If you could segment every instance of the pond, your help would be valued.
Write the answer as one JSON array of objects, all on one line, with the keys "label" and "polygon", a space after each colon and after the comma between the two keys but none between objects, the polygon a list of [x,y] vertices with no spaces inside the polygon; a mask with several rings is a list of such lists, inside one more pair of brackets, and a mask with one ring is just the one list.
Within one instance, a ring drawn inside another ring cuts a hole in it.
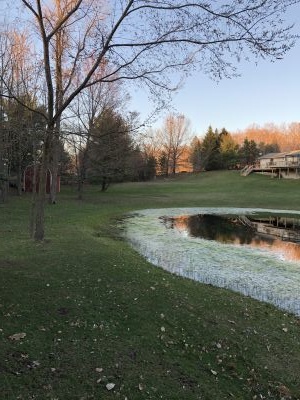
[{"label": "pond", "polygon": [[125,221],[125,235],[135,249],[154,265],[159,266],[173,273],[205,283],[233,290],[263,301],[271,303],[284,310],[300,316],[300,212],[280,210],[218,208],[181,208],[179,209],[166,209],[144,210],[133,213]]},{"label": "pond", "polygon": [[173,229],[186,234],[192,237],[198,237],[209,240],[214,240],[222,243],[233,244],[239,246],[247,245],[254,248],[263,249],[270,251],[285,260],[300,261],[300,216],[296,217],[292,217],[289,215],[281,215],[265,214],[247,216],[243,215],[234,215],[230,216],[226,215],[199,214],[190,216],[166,217],[161,218],[167,229]]}]

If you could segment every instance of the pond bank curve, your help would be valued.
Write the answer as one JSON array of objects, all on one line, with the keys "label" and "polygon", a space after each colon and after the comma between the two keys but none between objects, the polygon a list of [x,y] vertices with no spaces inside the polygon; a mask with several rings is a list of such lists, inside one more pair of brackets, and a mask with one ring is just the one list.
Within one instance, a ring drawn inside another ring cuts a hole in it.
[{"label": "pond bank curve", "polygon": [[177,208],[140,210],[129,214],[125,221],[125,236],[132,246],[151,263],[172,273],[204,283],[233,290],[256,299],[270,303],[281,309],[300,316],[300,262],[283,260],[279,257],[266,250],[256,249],[246,246],[237,246],[189,236],[184,232],[167,230],[161,218],[176,217],[182,215],[208,214],[213,215],[250,215],[257,213],[287,214],[300,216],[300,211],[281,210],[228,208],[207,208]]}]

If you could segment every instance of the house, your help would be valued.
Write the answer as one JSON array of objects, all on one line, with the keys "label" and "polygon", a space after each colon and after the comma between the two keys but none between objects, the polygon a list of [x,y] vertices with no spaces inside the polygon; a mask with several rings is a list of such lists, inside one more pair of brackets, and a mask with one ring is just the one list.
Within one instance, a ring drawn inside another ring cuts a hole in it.
[{"label": "house", "polygon": [[300,150],[297,150],[290,152],[286,155],[286,159],[287,163],[291,166],[295,165],[299,165],[300,163]]},{"label": "house", "polygon": [[274,167],[279,167],[284,166],[286,161],[285,156],[286,158],[286,153],[268,153],[258,158],[255,164],[256,167],[259,168],[264,169],[268,169]]},{"label": "house", "polygon": [[270,153],[261,156],[256,160],[255,165],[247,166],[241,171],[242,175],[246,176],[253,172],[270,175],[274,177],[292,179],[300,179],[300,150],[295,150],[290,152]]}]

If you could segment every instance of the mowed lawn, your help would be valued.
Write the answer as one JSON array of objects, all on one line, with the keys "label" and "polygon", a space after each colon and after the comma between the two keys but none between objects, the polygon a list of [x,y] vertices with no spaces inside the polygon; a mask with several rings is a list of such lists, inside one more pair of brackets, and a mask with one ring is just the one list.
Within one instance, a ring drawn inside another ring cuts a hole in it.
[{"label": "mowed lawn", "polygon": [[201,399],[212,400],[235,399],[300,399],[300,320],[271,306],[229,291],[177,277],[149,264],[120,237],[118,222],[129,211],[147,208],[219,206],[234,207],[256,207],[300,210],[300,181],[278,180],[256,175],[242,177],[235,171],[201,173],[194,176],[185,175],[143,183],[113,184],[105,194],[96,186],[86,188],[83,202],[77,200],[76,188],[63,187],[56,205],[46,207],[46,240],[41,244],[28,239],[30,196],[17,197],[12,195],[7,203],[0,206],[0,399],[57,399],[61,400],[106,399]]}]

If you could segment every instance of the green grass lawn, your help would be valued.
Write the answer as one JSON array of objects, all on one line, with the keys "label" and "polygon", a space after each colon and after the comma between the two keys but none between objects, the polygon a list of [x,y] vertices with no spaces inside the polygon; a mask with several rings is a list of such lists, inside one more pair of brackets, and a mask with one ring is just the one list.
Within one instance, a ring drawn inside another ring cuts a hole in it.
[{"label": "green grass lawn", "polygon": [[[271,306],[229,291],[174,276],[148,263],[128,246],[119,236],[117,222],[126,212],[144,208],[221,206],[238,207],[258,207],[300,210],[300,181],[277,180],[257,175],[242,177],[236,172],[208,172],[193,176],[184,176],[144,183],[130,183],[111,186],[107,193],[101,193],[99,187],[86,188],[84,201],[77,201],[75,189],[63,187],[57,205],[47,206],[46,239],[42,244],[29,240],[27,231],[30,201],[30,195],[19,198],[12,196],[6,204],[0,204],[0,338],[0,399],[57,399],[61,400],[86,399],[204,399],[208,400],[241,399],[300,399],[300,320]],[[25,333],[23,338],[14,339],[13,334]],[[115,385],[110,391],[106,385],[111,383]]]}]

